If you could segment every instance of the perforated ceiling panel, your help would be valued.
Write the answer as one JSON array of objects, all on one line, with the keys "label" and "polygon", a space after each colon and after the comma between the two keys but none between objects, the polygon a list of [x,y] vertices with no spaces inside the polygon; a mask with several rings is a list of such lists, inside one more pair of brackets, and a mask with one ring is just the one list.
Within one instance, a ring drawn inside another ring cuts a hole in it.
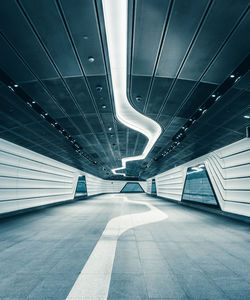
[{"label": "perforated ceiling panel", "polygon": [[[112,93],[109,74],[109,63],[102,9],[100,0],[68,0],[18,1],[11,0],[0,2],[0,62],[1,74],[0,137],[32,150],[104,178],[112,178],[111,169],[120,166],[121,157],[141,154],[147,141],[145,137],[117,122],[114,116]],[[138,110],[158,122],[163,127],[163,133],[146,159],[142,161],[128,163],[127,176],[133,179],[145,179],[208,152],[243,138],[249,121],[245,116],[250,115],[249,100],[249,60],[242,65],[250,50],[249,19],[248,0],[223,0],[219,1],[197,0],[184,1],[148,0],[129,0],[128,69],[128,94],[131,104]],[[176,141],[174,137],[195,113],[228,78],[236,71],[242,72],[241,77],[232,79],[233,83],[216,102],[185,131],[185,137],[167,153]]]}]

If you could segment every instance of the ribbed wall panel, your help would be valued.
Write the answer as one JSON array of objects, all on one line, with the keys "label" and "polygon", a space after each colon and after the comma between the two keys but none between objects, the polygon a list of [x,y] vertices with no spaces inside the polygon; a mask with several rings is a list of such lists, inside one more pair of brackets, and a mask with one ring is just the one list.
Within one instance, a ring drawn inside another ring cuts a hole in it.
[{"label": "ribbed wall panel", "polygon": [[0,139],[0,214],[23,209],[74,199],[76,184],[80,171],[64,164],[9,142],[2,139]]},{"label": "ribbed wall panel", "polygon": [[[74,199],[76,186],[79,176],[85,175],[86,179],[87,191],[88,196],[104,193],[119,193],[128,181],[117,181],[105,180],[76,169],[34,152],[4,140],[0,138],[0,214],[21,210],[25,209]],[[147,182],[139,182],[145,191]]]},{"label": "ribbed wall panel", "polygon": [[[177,167],[160,174],[156,175],[157,195],[165,198],[169,198],[181,201],[186,174],[187,168],[201,164],[205,164],[210,179],[217,198],[221,206],[222,210],[248,216],[250,216],[250,138],[246,138],[227,146]],[[152,179],[148,179],[148,184]]]}]

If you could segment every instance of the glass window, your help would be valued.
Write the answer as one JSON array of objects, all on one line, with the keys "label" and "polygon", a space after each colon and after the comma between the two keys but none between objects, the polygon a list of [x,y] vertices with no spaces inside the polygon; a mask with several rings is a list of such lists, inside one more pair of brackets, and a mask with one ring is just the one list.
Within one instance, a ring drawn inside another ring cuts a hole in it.
[{"label": "glass window", "polygon": [[137,193],[144,192],[140,184],[136,182],[130,182],[126,183],[126,184],[121,191],[121,193]]},{"label": "glass window", "polygon": [[182,200],[186,201],[190,201],[197,202],[214,206],[218,206],[218,203],[215,195],[210,181],[204,164],[201,165],[197,166],[188,168],[182,197]]},{"label": "glass window", "polygon": [[81,176],[78,178],[78,182],[77,184],[75,196],[82,196],[87,195],[87,191],[86,182],[85,176]]},{"label": "glass window", "polygon": [[156,184],[155,179],[152,179],[151,193],[154,194],[158,193],[157,192],[156,189]]}]

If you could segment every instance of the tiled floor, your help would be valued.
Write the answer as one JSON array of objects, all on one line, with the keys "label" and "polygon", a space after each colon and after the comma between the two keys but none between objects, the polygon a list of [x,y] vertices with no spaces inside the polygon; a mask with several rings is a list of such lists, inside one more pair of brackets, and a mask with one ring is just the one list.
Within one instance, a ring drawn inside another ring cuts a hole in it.
[{"label": "tiled floor", "polygon": [[[157,223],[141,226],[125,232],[118,241],[109,291],[108,299],[234,299],[250,299],[250,226],[236,221],[140,194],[125,195],[132,200],[147,201],[163,211],[168,215],[168,219]],[[144,212],[149,209],[145,206],[124,202],[122,195],[103,195],[88,200],[46,209],[21,216],[0,221],[0,299],[65,299],[68,294],[96,244],[109,220],[120,215]]]}]

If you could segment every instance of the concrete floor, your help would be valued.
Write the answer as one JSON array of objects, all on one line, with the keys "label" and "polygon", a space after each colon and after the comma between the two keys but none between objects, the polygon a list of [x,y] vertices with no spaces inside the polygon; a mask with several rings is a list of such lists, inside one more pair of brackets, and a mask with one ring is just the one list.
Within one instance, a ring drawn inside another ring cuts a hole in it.
[{"label": "concrete floor", "polygon": [[[127,214],[144,213],[150,211],[147,206],[124,201],[126,199],[148,202],[167,214],[168,218],[162,221],[133,228],[123,233],[118,240],[108,292],[108,299],[245,299],[250,299],[250,238],[249,225],[187,207],[182,206],[142,194],[101,195],[87,200],[50,208],[11,218],[0,221],[0,299],[66,299],[84,266],[100,238],[108,222],[113,218]],[[90,299],[86,295],[83,299]],[[101,260],[106,260],[104,255]],[[100,297],[95,299],[104,299]]]}]

